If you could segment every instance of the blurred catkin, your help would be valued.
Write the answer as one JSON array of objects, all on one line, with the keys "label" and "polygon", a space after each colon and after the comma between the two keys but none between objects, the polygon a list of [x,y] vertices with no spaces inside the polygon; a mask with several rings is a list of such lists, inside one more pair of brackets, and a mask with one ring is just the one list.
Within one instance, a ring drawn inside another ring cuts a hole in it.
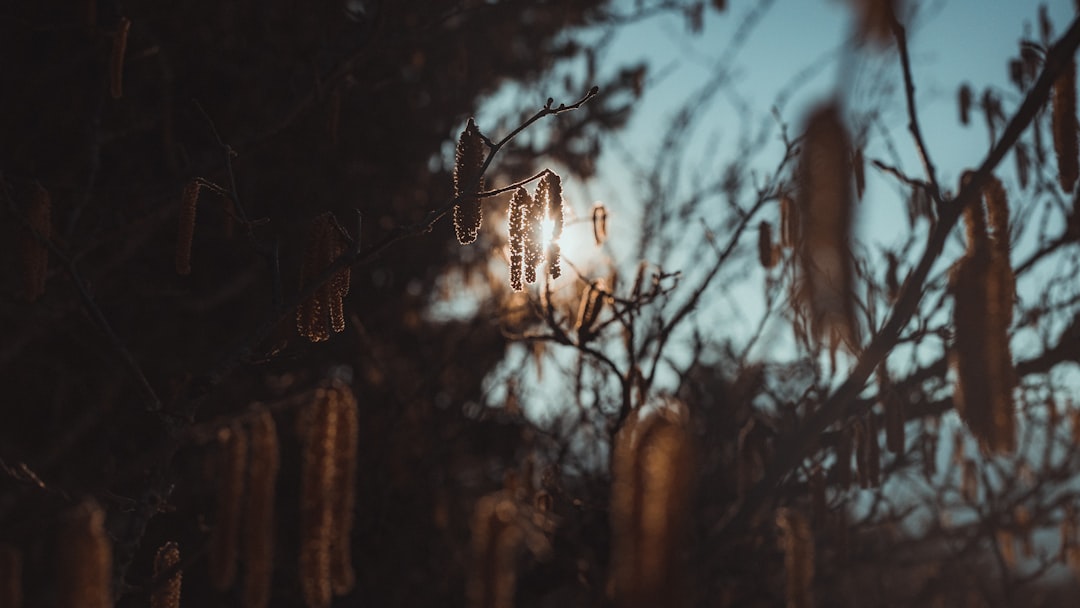
[{"label": "blurred catkin", "polygon": [[601,246],[607,239],[607,210],[603,203],[598,202],[594,204],[592,212],[592,224],[595,242],[597,246]]},{"label": "blurred catkin", "polygon": [[299,573],[303,595],[307,608],[328,608],[332,596],[331,567],[331,553],[334,507],[335,454],[340,410],[329,393],[331,389],[319,388],[316,392],[307,414],[310,423],[303,441],[301,504]]},{"label": "blurred catkin", "polygon": [[192,247],[196,218],[197,204],[201,188],[200,182],[193,179],[186,184],[181,198],[175,253],[175,270],[180,275],[189,275],[191,271],[191,261]]},{"label": "blurred catkin", "polygon": [[1071,191],[1077,179],[1080,168],[1078,156],[1078,137],[1076,66],[1075,59],[1070,59],[1056,79],[1053,87],[1052,110],[1052,128],[1054,148],[1057,160],[1059,184],[1064,191]]},{"label": "blurred catkin", "polygon": [[[1014,449],[1016,428],[1013,392],[1016,382],[1008,334],[1011,323],[1015,284],[1008,253],[1008,208],[1000,182],[991,176],[979,199],[963,209],[967,238],[967,251],[951,270],[950,287],[954,300],[955,339],[950,355],[950,363],[956,374],[955,402],[958,413],[983,448],[992,453],[1008,453]],[[962,177],[962,187],[972,179],[973,174],[969,172]],[[990,209],[990,231],[987,226],[986,208]]]},{"label": "blurred catkin", "polygon": [[801,271],[798,299],[809,313],[812,332],[818,340],[829,339],[835,346],[836,338],[854,348],[858,341],[854,296],[854,275],[849,246],[853,202],[851,189],[853,181],[850,159],[850,139],[838,107],[830,103],[815,109],[807,119],[799,169],[799,235],[798,248]]},{"label": "blurred catkin", "polygon": [[[308,300],[300,304],[297,309],[297,331],[313,342],[328,340],[332,332],[341,333],[345,327],[343,301],[349,290],[351,273],[350,267],[346,265],[328,280],[319,286]],[[326,212],[314,218],[309,229],[306,248],[300,277],[302,287],[325,271],[346,251],[348,244],[332,213]]]},{"label": "blurred catkin", "polygon": [[181,562],[179,548],[176,542],[169,541],[162,545],[156,553],[154,563],[154,579],[156,585],[151,594],[151,608],[180,608],[182,578],[182,571],[178,569],[169,576],[167,580],[162,581],[158,579]]},{"label": "blurred catkin", "polygon": [[0,606],[12,608],[22,608],[22,554],[16,547],[6,544],[0,544]]},{"label": "blurred catkin", "polygon": [[485,145],[482,135],[471,117],[461,134],[457,144],[453,177],[457,202],[453,209],[453,217],[456,237],[460,244],[469,244],[476,240],[482,221],[482,201],[477,195],[481,187],[481,178],[485,152]]},{"label": "blurred catkin", "polygon": [[58,570],[58,606],[85,608],[114,608],[112,587],[111,580],[113,572],[112,545],[105,530],[105,513],[95,501],[88,499],[68,514],[59,539],[60,564]]},{"label": "blurred catkin", "polygon": [[351,558],[351,537],[354,515],[359,425],[357,403],[351,389],[342,383],[337,383],[327,392],[337,410],[337,426],[334,453],[334,474],[332,504],[333,530],[331,542],[331,569],[332,585],[335,595],[343,595],[351,591],[356,583]]},{"label": "blurred catkin", "polygon": [[480,498],[474,507],[471,524],[471,543],[472,561],[466,590],[469,608],[513,608],[517,577],[515,561],[525,537],[518,523],[517,506],[507,491],[503,490]]},{"label": "blurred catkin", "polygon": [[268,605],[272,581],[275,541],[274,503],[280,458],[280,450],[276,427],[272,414],[264,407],[258,406],[248,431],[251,448],[251,457],[248,469],[243,548],[245,575],[243,588],[244,608],[264,608]]},{"label": "blurred catkin", "polygon": [[764,268],[768,269],[775,266],[779,258],[778,253],[773,243],[772,232],[772,226],[766,221],[761,221],[758,228],[758,253],[759,261]]},{"label": "blurred catkin", "polygon": [[51,238],[51,198],[48,191],[39,184],[34,184],[30,204],[27,210],[27,223],[20,240],[23,271],[25,296],[28,301],[34,301],[44,293],[48,267],[48,248],[43,240]]},{"label": "blurred catkin", "polygon": [[614,456],[611,507],[612,537],[612,587],[614,604],[620,608],[641,608],[657,606],[682,606],[685,601],[682,577],[684,570],[680,561],[689,528],[689,504],[694,466],[690,436],[683,421],[685,412],[682,404],[670,404],[644,416],[639,409],[629,418],[617,437]]},{"label": "blurred catkin", "polygon": [[112,99],[120,99],[123,94],[123,70],[126,52],[127,41],[131,23],[127,17],[122,17],[119,21],[117,28],[113,35],[113,41],[110,59],[110,91]]},{"label": "blurred catkin", "polygon": [[602,278],[595,283],[591,283],[583,295],[580,303],[575,328],[580,343],[586,342],[596,335],[592,332],[603,308],[605,299],[603,291],[607,288]]},{"label": "blurred catkin", "polygon": [[232,586],[236,578],[241,525],[244,514],[244,489],[248,450],[248,440],[246,432],[237,424],[219,431],[214,459],[217,490],[217,500],[214,523],[209,542],[208,564],[211,582],[218,591],[226,591]]},{"label": "blurred catkin", "polygon": [[787,608],[809,608],[814,606],[813,591],[813,584],[815,568],[815,552],[813,535],[804,515],[788,507],[777,510],[776,522],[780,531],[779,538],[780,547],[784,554],[786,579]]}]

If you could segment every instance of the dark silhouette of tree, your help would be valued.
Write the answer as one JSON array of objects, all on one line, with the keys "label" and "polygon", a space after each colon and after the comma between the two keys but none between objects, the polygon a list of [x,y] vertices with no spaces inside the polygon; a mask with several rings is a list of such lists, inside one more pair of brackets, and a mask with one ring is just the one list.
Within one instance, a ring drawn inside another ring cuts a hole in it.
[{"label": "dark silhouette of tree", "polygon": [[[685,142],[728,82],[723,68],[677,113],[642,178],[642,225],[630,265],[581,266],[542,235],[590,221],[598,246],[608,237],[607,210],[564,198],[565,180],[591,178],[608,137],[625,125],[648,80],[644,65],[597,69],[610,38],[600,34],[661,12],[683,15],[689,33],[702,32],[706,9],[734,19],[725,3],[488,2],[182,3],[89,1],[80,6],[49,1],[1,9],[0,227],[12,261],[0,274],[4,336],[0,358],[5,394],[0,443],[0,605],[39,606],[242,606],[417,605],[519,606],[862,605],[1056,605],[1077,586],[1055,581],[1080,562],[1075,474],[1080,468],[1080,419],[1060,370],[1079,360],[1074,269],[1077,144],[1075,61],[1080,22],[1055,27],[1041,10],[1038,39],[1024,40],[1010,69],[1015,91],[959,89],[961,121],[983,114],[991,144],[954,189],[945,185],[922,133],[906,28],[917,2],[853,0],[852,56],[893,57],[900,65],[907,125],[879,125],[880,117],[837,98],[774,116],[784,148],[767,175],[751,175],[747,163],[766,146],[746,140],[737,160],[687,189]],[[871,252],[851,232],[868,173],[901,191],[913,220],[903,247]],[[764,307],[748,340],[699,329],[721,283],[762,284]],[[498,125],[471,120],[482,100],[509,80],[544,91]],[[867,138],[872,126],[898,138],[905,127],[922,163],[917,171],[879,154]],[[762,360],[755,349],[776,325],[793,330],[788,355]],[[744,43],[772,4],[746,9],[725,57]],[[439,316],[431,308],[465,298],[469,312]],[[671,267],[676,252],[690,252],[692,267]],[[1011,153],[1017,182],[1000,177]]]}]

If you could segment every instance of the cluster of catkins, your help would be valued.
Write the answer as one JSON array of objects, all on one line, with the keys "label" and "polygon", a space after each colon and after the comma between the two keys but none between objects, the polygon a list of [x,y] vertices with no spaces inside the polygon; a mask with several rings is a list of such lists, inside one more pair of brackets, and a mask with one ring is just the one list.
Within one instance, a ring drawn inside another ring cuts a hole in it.
[{"label": "cluster of catkins", "polygon": [[[548,272],[553,279],[561,276],[559,239],[563,226],[563,199],[561,178],[549,169],[542,174],[534,194],[530,194],[524,187],[519,187],[512,196],[508,212],[510,261],[510,285],[516,291],[522,290],[525,284],[536,283],[537,267],[546,260]],[[482,208],[480,194],[483,184],[482,175],[484,167],[486,142],[471,118],[457,143],[454,172],[455,194],[457,201],[453,209],[455,233],[460,244],[469,244],[476,240],[482,221]],[[551,221],[552,228],[549,246],[545,249],[544,224]]]}]

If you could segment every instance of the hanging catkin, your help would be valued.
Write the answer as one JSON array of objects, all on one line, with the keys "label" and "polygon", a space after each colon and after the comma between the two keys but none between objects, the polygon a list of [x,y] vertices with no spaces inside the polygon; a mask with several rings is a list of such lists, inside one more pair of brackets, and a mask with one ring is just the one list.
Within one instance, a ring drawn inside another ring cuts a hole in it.
[{"label": "hanging catkin", "polygon": [[48,266],[48,248],[43,240],[51,238],[51,198],[47,190],[39,184],[34,184],[30,204],[27,210],[27,223],[20,240],[24,280],[25,299],[32,302],[41,296],[44,292]]},{"label": "hanging catkin", "polygon": [[331,576],[334,595],[343,595],[351,591],[356,583],[351,558],[351,538],[354,516],[359,423],[357,403],[352,391],[346,384],[337,382],[327,392],[337,410],[337,426],[334,453],[333,529],[331,544]]},{"label": "hanging catkin", "polygon": [[112,546],[104,527],[106,514],[95,501],[88,499],[67,516],[61,536],[60,559],[57,575],[59,600],[57,606],[85,608],[114,608],[111,582],[113,571]]},{"label": "hanging catkin", "polygon": [[340,409],[333,394],[337,389],[319,388],[306,414],[308,424],[303,441],[299,573],[305,603],[308,608],[328,608],[332,596],[332,560],[331,549],[334,526],[336,455]]},{"label": "hanging catkin", "polygon": [[595,242],[597,246],[603,245],[607,238],[607,210],[603,203],[598,202],[594,204],[592,212],[592,224]]},{"label": "hanging catkin", "polygon": [[540,196],[533,196],[529,201],[529,205],[524,214],[524,253],[523,264],[525,283],[532,284],[536,282],[537,278],[536,269],[545,259],[543,227],[546,211],[546,205]]},{"label": "hanging catkin", "polygon": [[221,430],[218,435],[215,457],[215,472],[217,487],[217,500],[214,523],[209,542],[208,566],[212,584],[219,591],[228,590],[233,584],[236,577],[241,524],[243,518],[245,474],[247,466],[248,438],[243,428],[237,425]]},{"label": "hanging catkin", "polygon": [[776,521],[780,531],[779,540],[780,547],[784,554],[787,604],[787,608],[809,608],[814,605],[813,592],[813,584],[815,565],[815,552],[813,535],[805,518],[795,510],[787,508],[777,510]]},{"label": "hanging catkin", "polygon": [[1076,81],[1076,60],[1070,59],[1056,79],[1053,87],[1052,112],[1052,126],[1053,140],[1058,166],[1058,177],[1061,188],[1066,191],[1071,191],[1077,179],[1080,169],[1078,157],[1078,126],[1076,98],[1077,94]]},{"label": "hanging catkin", "polygon": [[683,605],[680,557],[688,528],[689,516],[687,512],[693,473],[693,458],[689,436],[682,421],[682,405],[677,404],[643,416],[640,409],[630,416],[616,439],[613,467],[611,524],[612,528],[612,588],[616,605],[625,608]]},{"label": "hanging catkin", "polygon": [[0,606],[15,608],[21,608],[22,604],[22,554],[16,547],[6,544],[0,544]]},{"label": "hanging catkin", "polygon": [[959,118],[962,125],[968,125],[970,121],[970,112],[973,100],[973,94],[969,85],[965,83],[961,85],[958,91],[958,98]]},{"label": "hanging catkin", "polygon": [[[1008,329],[1011,322],[1014,282],[1008,258],[1008,210],[1000,184],[992,178],[984,191],[986,200],[994,210],[991,215],[992,231],[988,231],[982,198],[964,208],[968,250],[951,272],[950,285],[954,300],[955,339],[949,361],[956,374],[955,402],[958,413],[983,448],[993,453],[1009,453],[1015,448],[1015,409],[1012,392],[1016,382],[1009,343]],[[962,184],[971,179],[971,173],[965,173]]]},{"label": "hanging catkin", "polygon": [[472,561],[466,590],[469,608],[513,608],[517,576],[515,562],[525,536],[517,522],[517,505],[504,489],[480,498],[474,507],[471,524],[471,543]]},{"label": "hanging catkin", "polygon": [[181,275],[189,275],[191,271],[191,256],[196,217],[197,204],[201,188],[200,182],[193,179],[186,184],[181,198],[175,253],[175,268],[177,273]]},{"label": "hanging catkin", "polygon": [[[332,331],[340,334],[345,328],[343,301],[349,290],[351,273],[350,267],[346,265],[329,280],[320,285],[308,300],[300,304],[297,309],[297,332],[314,342],[329,340]],[[348,244],[331,212],[327,212],[315,217],[310,226],[300,278],[302,287],[309,281],[316,278],[336,261],[346,251]]]},{"label": "hanging catkin", "polygon": [[580,343],[585,343],[595,336],[593,330],[603,308],[605,299],[603,293],[606,288],[604,281],[600,279],[595,282],[591,283],[583,295],[579,307],[575,328]]},{"label": "hanging catkin", "polygon": [[453,217],[456,237],[460,244],[469,244],[476,240],[482,221],[482,207],[481,200],[477,195],[482,186],[481,178],[485,152],[485,144],[482,136],[473,119],[470,118],[457,143],[453,178],[456,196],[458,200],[453,209]]},{"label": "hanging catkin", "polygon": [[525,232],[526,228],[526,215],[532,204],[532,198],[524,187],[519,187],[512,196],[508,213],[509,253],[510,259],[509,268],[511,288],[515,291],[521,291],[523,287],[522,273],[524,264]]},{"label": "hanging catkin", "polygon": [[122,17],[119,22],[116,30],[113,35],[113,43],[110,58],[110,91],[112,99],[121,99],[123,92],[122,80],[123,78],[123,69],[126,52],[127,41],[130,28],[132,22],[126,17]]},{"label": "hanging catkin", "polygon": [[177,566],[180,562],[180,555],[179,548],[176,542],[169,541],[162,545],[156,553],[154,563],[154,578],[156,586],[151,592],[151,608],[180,608],[182,577],[182,571],[177,569],[164,581],[159,580],[164,574]]},{"label": "hanging catkin", "polygon": [[248,432],[251,449],[251,459],[248,469],[244,532],[244,552],[245,576],[243,590],[245,608],[265,608],[269,601],[273,570],[275,537],[274,502],[280,458],[278,437],[273,416],[265,407],[257,406]]},{"label": "hanging catkin", "polygon": [[772,226],[766,221],[761,221],[758,228],[758,253],[759,261],[764,268],[768,269],[774,267],[778,260],[778,253],[773,243],[772,234]]},{"label": "hanging catkin", "polygon": [[828,104],[815,110],[808,118],[799,169],[799,240],[798,247],[801,272],[799,299],[809,314],[813,333],[818,340],[828,339],[834,346],[837,339],[853,347],[858,341],[854,296],[854,275],[849,248],[852,208],[852,172],[849,160],[850,139],[836,104]]},{"label": "hanging catkin", "polygon": [[553,172],[548,171],[541,178],[536,191],[536,197],[541,211],[552,224],[552,228],[547,251],[547,270],[552,278],[557,278],[561,275],[559,239],[562,233],[564,206],[561,178]]}]

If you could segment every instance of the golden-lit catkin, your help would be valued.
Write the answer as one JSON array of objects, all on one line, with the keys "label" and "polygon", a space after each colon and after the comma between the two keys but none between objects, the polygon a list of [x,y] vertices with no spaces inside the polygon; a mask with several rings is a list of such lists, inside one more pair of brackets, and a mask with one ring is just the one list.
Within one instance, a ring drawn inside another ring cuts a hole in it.
[{"label": "golden-lit catkin", "polygon": [[128,18],[122,17],[119,22],[116,30],[113,35],[113,41],[110,59],[110,91],[112,99],[121,99],[123,92],[122,80],[123,78],[123,68],[125,59],[127,42],[131,22]]},{"label": "golden-lit catkin", "polygon": [[616,438],[611,495],[612,559],[611,588],[615,605],[621,608],[640,608],[660,606],[682,606],[685,602],[682,574],[686,571],[680,561],[690,520],[688,511],[694,474],[694,462],[691,437],[685,425],[686,413],[682,404],[670,403],[650,414],[642,414],[640,409],[630,416]]},{"label": "golden-lit catkin", "polygon": [[523,266],[525,283],[532,284],[537,281],[536,268],[545,260],[543,227],[546,211],[546,206],[539,196],[533,196],[528,202],[530,203],[524,214],[523,226],[524,242],[524,249]]},{"label": "golden-lit catkin", "polygon": [[359,424],[357,402],[351,389],[343,383],[336,383],[328,392],[337,410],[337,425],[334,455],[334,474],[332,504],[333,529],[331,543],[331,571],[332,585],[335,595],[343,595],[351,591],[356,583],[351,557],[351,541],[354,518]]},{"label": "golden-lit catkin", "polygon": [[34,301],[44,293],[48,267],[48,248],[43,240],[51,238],[51,198],[47,190],[38,184],[34,185],[27,213],[27,223],[20,240],[23,270],[25,298],[29,301]]},{"label": "golden-lit catkin", "polygon": [[154,563],[154,575],[155,587],[151,593],[151,608],[180,608],[182,578],[182,571],[178,569],[169,576],[167,580],[159,580],[165,573],[176,567],[180,562],[180,551],[177,543],[170,541],[162,545],[156,553]]},{"label": "golden-lit catkin", "polygon": [[[956,375],[954,401],[959,415],[984,449],[992,453],[1010,453],[1015,447],[1016,424],[1013,392],[1016,382],[1008,336],[1015,286],[1008,258],[1008,213],[1003,190],[997,191],[1001,184],[992,178],[984,192],[984,199],[995,209],[991,216],[992,230],[988,232],[983,200],[975,201],[964,209],[968,250],[951,271],[950,286],[954,301],[954,343],[949,358]],[[969,171],[962,178],[962,185],[972,178]]]},{"label": "golden-lit catkin", "polygon": [[111,582],[113,571],[112,546],[104,527],[106,514],[95,501],[89,498],[67,515],[60,538],[58,576],[58,606],[86,608],[114,608]]},{"label": "golden-lit catkin", "polygon": [[513,608],[517,575],[515,563],[525,536],[518,523],[518,507],[506,491],[499,491],[480,498],[474,507],[471,524],[471,541],[472,563],[467,584],[468,607],[473,608]]},{"label": "golden-lit catkin", "polygon": [[779,529],[779,545],[784,554],[787,608],[809,608],[814,605],[813,592],[813,584],[815,568],[815,551],[813,534],[804,516],[795,510],[788,508],[782,508],[777,511],[776,522]]},{"label": "golden-lit catkin", "polygon": [[526,215],[532,206],[532,197],[523,187],[519,187],[512,196],[508,212],[509,271],[511,288],[515,291],[520,291],[524,288],[522,274],[524,263],[525,233],[526,227]]},{"label": "golden-lit catkin", "polygon": [[[540,212],[545,214],[547,220],[551,222],[552,228],[547,250],[547,271],[552,278],[557,278],[561,275],[559,239],[563,228],[564,204],[561,179],[558,175],[551,171],[547,171],[541,178],[536,191],[536,198],[539,204]],[[541,246],[543,241],[541,235]]]},{"label": "golden-lit catkin", "polygon": [[453,209],[453,219],[457,240],[462,244],[469,244],[476,240],[482,221],[482,201],[477,195],[481,187],[481,180],[485,151],[485,142],[475,122],[470,118],[457,143],[453,177],[456,196],[458,200]]},{"label": "golden-lit catkin", "polygon": [[818,340],[828,339],[834,342],[836,338],[853,347],[858,341],[854,296],[854,276],[849,245],[852,216],[852,172],[849,160],[850,138],[837,105],[830,103],[815,109],[807,119],[804,142],[799,168],[799,241],[798,248],[801,273],[799,300],[809,312],[813,333]]},{"label": "golden-lit catkin", "polygon": [[962,125],[968,125],[970,121],[970,112],[973,101],[973,94],[969,84],[963,83],[958,90],[958,97],[959,118]]},{"label": "golden-lit catkin", "polygon": [[1078,156],[1078,133],[1077,104],[1076,63],[1074,59],[1070,59],[1056,79],[1053,87],[1052,110],[1052,124],[1053,142],[1057,160],[1059,184],[1064,191],[1071,191],[1077,179],[1080,168]]},{"label": "golden-lit catkin", "polygon": [[196,218],[197,204],[201,188],[200,181],[192,179],[186,184],[181,199],[175,253],[175,264],[176,272],[180,275],[189,275],[191,271],[191,263],[192,247]]},{"label": "golden-lit catkin", "polygon": [[[343,302],[350,288],[351,271],[349,266],[345,266],[319,287],[311,297],[297,307],[297,332],[314,342],[329,340],[332,331],[338,333],[344,331],[345,323],[344,319]],[[309,229],[303,264],[301,270],[301,285],[317,277],[335,262],[346,251],[348,244],[331,212],[326,212],[314,218]]]},{"label": "golden-lit catkin", "polygon": [[332,595],[331,568],[331,546],[333,532],[335,464],[339,408],[328,393],[328,389],[317,389],[314,400],[308,407],[307,415],[309,422],[303,442],[302,482],[301,499],[299,575],[306,608],[328,608]]},{"label": "golden-lit catkin", "polygon": [[264,608],[268,605],[272,581],[275,544],[275,517],[274,513],[276,486],[280,460],[280,450],[276,427],[272,414],[265,407],[259,406],[255,410],[248,432],[251,454],[248,468],[243,551],[245,570],[243,588],[244,608]]},{"label": "golden-lit catkin", "polygon": [[215,459],[215,472],[217,488],[214,524],[209,541],[208,562],[210,578],[214,588],[220,591],[228,590],[234,583],[237,571],[238,551],[242,521],[244,514],[244,490],[248,451],[248,438],[244,429],[237,425],[218,431]]},{"label": "golden-lit catkin", "polygon": [[773,243],[772,234],[772,227],[766,220],[759,223],[758,232],[758,254],[759,260],[762,266],[767,269],[775,266],[779,258],[778,253]]},{"label": "golden-lit catkin", "polygon": [[16,547],[6,544],[0,544],[0,606],[11,608],[20,608],[22,604],[22,554]]},{"label": "golden-lit catkin", "polygon": [[592,223],[594,239],[597,246],[602,246],[607,239],[607,210],[603,203],[598,202],[594,204],[592,211]]},{"label": "golden-lit catkin", "polygon": [[595,336],[594,328],[603,308],[605,299],[603,292],[607,287],[602,279],[594,283],[591,283],[583,295],[579,307],[575,328],[580,343],[586,342]]}]

